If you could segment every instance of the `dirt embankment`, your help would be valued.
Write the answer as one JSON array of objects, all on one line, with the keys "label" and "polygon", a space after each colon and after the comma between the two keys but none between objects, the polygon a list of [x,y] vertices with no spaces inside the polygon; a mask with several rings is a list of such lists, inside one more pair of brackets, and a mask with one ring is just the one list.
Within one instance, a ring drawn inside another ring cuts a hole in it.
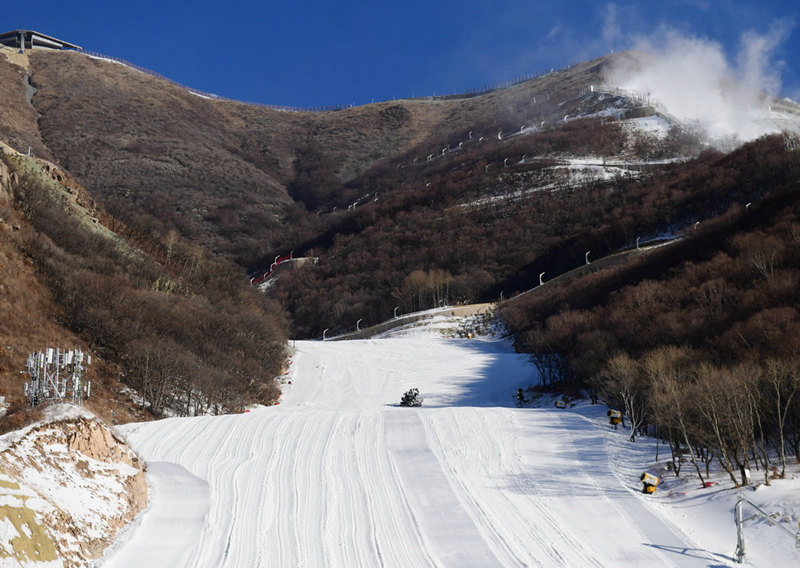
[{"label": "dirt embankment", "polygon": [[133,519],[148,504],[144,465],[132,451],[103,424],[80,409],[68,405],[59,419],[0,437],[0,514],[0,521],[7,528],[0,537],[0,563],[12,558],[22,566],[45,562],[49,566],[80,567],[100,557],[116,533]]}]

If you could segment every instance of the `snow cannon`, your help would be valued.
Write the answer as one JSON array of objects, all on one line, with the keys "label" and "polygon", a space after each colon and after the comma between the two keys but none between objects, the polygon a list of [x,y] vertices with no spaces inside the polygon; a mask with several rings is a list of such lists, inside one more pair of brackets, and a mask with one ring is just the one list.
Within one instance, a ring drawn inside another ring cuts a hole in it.
[{"label": "snow cannon", "polygon": [[622,422],[622,412],[618,410],[609,409],[607,412],[607,416],[609,417],[609,424],[613,425],[616,430],[618,425]]},{"label": "snow cannon", "polygon": [[645,471],[640,477],[643,487],[642,492],[646,494],[650,494],[655,493],[657,487],[661,480],[660,478],[651,474]]},{"label": "snow cannon", "polygon": [[401,406],[413,407],[417,407],[422,405],[423,399],[419,395],[419,391],[417,388],[413,388],[404,393],[401,399]]}]

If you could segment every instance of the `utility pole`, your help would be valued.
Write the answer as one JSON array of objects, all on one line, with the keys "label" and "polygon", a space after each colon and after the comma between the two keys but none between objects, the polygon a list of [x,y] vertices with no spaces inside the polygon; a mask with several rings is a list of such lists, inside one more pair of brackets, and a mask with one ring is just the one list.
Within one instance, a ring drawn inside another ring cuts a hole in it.
[{"label": "utility pole", "polygon": [[735,555],[735,559],[737,563],[743,563],[745,558],[745,541],[743,531],[743,518],[742,509],[745,502],[756,510],[756,514],[762,516],[770,525],[779,527],[795,540],[795,547],[800,549],[800,532],[794,533],[782,524],[775,522],[772,516],[741,494],[740,493],[734,511],[737,530],[737,545]]},{"label": "utility pole", "polygon": [[737,543],[735,557],[737,563],[743,563],[745,555],[745,542],[743,532],[743,516],[742,509],[743,499],[741,495],[740,495],[735,506],[735,511],[734,511],[737,530]]}]

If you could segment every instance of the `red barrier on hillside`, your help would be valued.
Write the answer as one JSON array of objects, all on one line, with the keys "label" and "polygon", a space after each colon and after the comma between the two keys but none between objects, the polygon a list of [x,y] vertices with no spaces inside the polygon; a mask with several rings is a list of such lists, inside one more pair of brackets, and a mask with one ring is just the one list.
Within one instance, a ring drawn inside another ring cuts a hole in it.
[{"label": "red barrier on hillside", "polygon": [[255,277],[250,280],[251,285],[257,286],[261,284],[270,278],[277,266],[285,262],[289,261],[293,259],[293,251],[286,255],[277,257],[270,267],[270,269],[261,276]]}]

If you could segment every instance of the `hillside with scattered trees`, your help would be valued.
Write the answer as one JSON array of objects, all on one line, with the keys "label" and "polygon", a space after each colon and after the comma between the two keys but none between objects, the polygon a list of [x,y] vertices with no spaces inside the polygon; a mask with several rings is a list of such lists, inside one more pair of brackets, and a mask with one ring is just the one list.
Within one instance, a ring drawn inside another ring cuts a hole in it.
[{"label": "hillside with scattered trees", "polygon": [[[15,304],[33,304],[34,308],[20,312],[15,306],[4,307],[3,331],[6,348],[0,366],[0,383],[14,411],[26,409],[20,374],[29,351],[73,344],[84,346],[96,357],[90,406],[114,422],[145,416],[233,412],[253,403],[272,404],[279,394],[274,378],[279,375],[286,361],[285,324],[281,310],[266,297],[241,284],[241,275],[234,265],[178,237],[174,230],[158,240],[143,227],[125,225],[93,204],[83,189],[63,171],[45,161],[23,156],[8,149],[0,155],[3,189],[0,193],[4,262],[3,293],[16,296]],[[17,417],[8,424],[20,425]]]},{"label": "hillside with scattered trees", "polygon": [[[635,428],[631,438],[650,429],[669,443],[676,469],[681,452],[689,454],[702,479],[706,465],[695,461],[718,459],[736,482],[745,482],[745,470],[759,470],[764,476],[773,474],[768,457],[775,451],[780,457],[779,475],[783,475],[787,458],[800,459],[800,320],[798,286],[800,279],[800,197],[797,186],[800,175],[800,145],[794,136],[773,136],[750,143],[729,155],[715,157],[695,171],[685,170],[677,188],[669,183],[651,189],[650,195],[672,195],[679,189],[690,191],[720,212],[697,223],[676,241],[602,271],[508,301],[500,309],[520,351],[529,352],[546,384],[568,390],[587,386],[608,403],[624,410]],[[743,205],[727,201],[732,195],[748,201]],[[663,211],[668,204],[655,202],[654,207]]]}]

